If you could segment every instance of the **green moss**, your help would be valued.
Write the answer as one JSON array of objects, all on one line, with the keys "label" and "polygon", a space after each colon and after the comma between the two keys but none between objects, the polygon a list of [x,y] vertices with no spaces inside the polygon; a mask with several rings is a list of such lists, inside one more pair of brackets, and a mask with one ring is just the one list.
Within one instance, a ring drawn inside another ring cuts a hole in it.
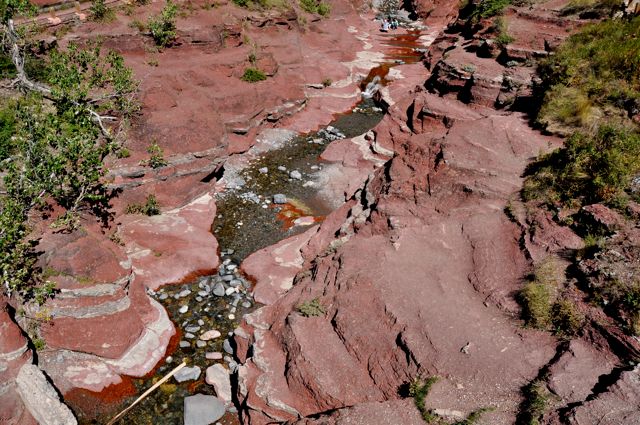
[{"label": "green moss", "polygon": [[250,82],[252,83],[260,81],[266,80],[266,75],[260,70],[256,68],[247,68],[241,78],[244,81]]}]

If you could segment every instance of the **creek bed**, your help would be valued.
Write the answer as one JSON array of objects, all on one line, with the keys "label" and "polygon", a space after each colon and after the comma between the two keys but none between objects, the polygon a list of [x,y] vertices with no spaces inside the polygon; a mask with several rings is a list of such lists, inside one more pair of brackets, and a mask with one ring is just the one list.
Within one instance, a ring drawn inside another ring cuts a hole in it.
[{"label": "creek bed", "polygon": [[[353,111],[339,116],[326,128],[311,134],[296,136],[279,149],[267,152],[253,162],[239,174],[245,183],[239,188],[221,193],[217,203],[218,216],[213,224],[213,232],[221,246],[234,250],[233,259],[239,263],[249,254],[286,238],[302,232],[320,220],[334,209],[326,201],[318,196],[318,185],[315,176],[323,166],[320,155],[331,141],[342,138],[350,138],[364,133],[375,126],[383,118],[384,112],[369,99],[359,104]],[[302,217],[311,217],[308,225],[295,225],[295,220]],[[277,193],[285,196],[286,202],[282,204],[274,204],[274,197]],[[300,172],[300,178],[291,178],[292,172]]]},{"label": "creek bed", "polygon": [[[215,395],[214,388],[205,382],[205,368],[222,361],[233,370],[235,362],[223,347],[224,340],[230,336],[244,314],[251,312],[256,307],[250,294],[250,285],[239,269],[239,265],[249,254],[304,231],[334,209],[328,202],[319,196],[316,175],[325,163],[319,157],[328,144],[333,140],[358,136],[373,128],[384,117],[384,111],[368,98],[359,103],[352,111],[338,116],[330,125],[316,132],[294,137],[278,149],[263,153],[238,173],[243,184],[220,193],[217,200],[217,216],[211,226],[221,248],[222,265],[216,275],[203,277],[183,285],[168,285],[150,294],[165,307],[177,331],[167,350],[167,356],[146,377],[138,378],[123,377],[123,383],[100,393],[78,391],[73,397],[80,424],[105,424],[109,419],[186,358],[191,366],[197,366],[202,370],[198,379],[179,383],[172,378],[155,391],[116,423],[136,425],[174,425],[183,423],[183,399],[197,393]],[[389,34],[386,42],[388,62],[374,68],[362,82],[363,89],[378,75],[381,85],[386,84],[385,77],[390,68],[400,63],[413,63],[419,60],[419,30],[406,33]],[[216,422],[222,425],[238,425],[239,419],[233,406]],[[212,329],[219,330],[221,336],[198,346],[199,334]],[[211,360],[204,357],[207,352],[222,353],[223,360]],[[226,290],[224,295],[214,294],[213,287],[221,282]],[[273,203],[275,194],[285,194],[286,203]],[[192,338],[187,338],[186,327],[197,327]],[[295,221],[301,218],[311,219],[301,224]],[[299,173],[299,178],[292,176],[291,171]],[[231,288],[238,288],[231,293],[225,293]]]}]

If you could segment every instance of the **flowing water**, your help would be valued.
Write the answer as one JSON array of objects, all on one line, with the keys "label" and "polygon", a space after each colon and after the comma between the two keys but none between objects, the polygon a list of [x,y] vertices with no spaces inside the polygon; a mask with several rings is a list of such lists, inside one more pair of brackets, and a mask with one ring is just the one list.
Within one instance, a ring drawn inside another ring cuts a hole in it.
[{"label": "flowing water", "polygon": [[[205,353],[217,352],[223,354],[226,365],[233,369],[236,365],[232,357],[223,346],[226,337],[230,336],[244,314],[256,308],[250,294],[250,284],[237,267],[250,253],[304,231],[334,209],[318,195],[317,175],[324,165],[320,155],[331,141],[361,135],[374,127],[384,117],[384,111],[370,99],[365,99],[350,112],[337,116],[331,125],[313,133],[293,137],[277,149],[263,153],[236,174],[236,180],[242,183],[219,194],[217,202],[217,217],[212,217],[212,231],[220,244],[222,265],[216,275],[204,277],[187,284],[166,286],[151,295],[166,308],[177,330],[168,347],[167,356],[144,378],[123,377],[123,383],[109,387],[99,394],[76,389],[64,397],[78,415],[81,424],[104,424],[119,410],[125,407],[185,358],[189,360],[189,366],[198,366],[202,370],[199,379],[178,383],[172,378],[127,414],[118,424],[137,424],[174,425],[183,423],[183,398],[196,393],[214,394],[213,388],[204,382],[205,369],[216,362],[205,357]],[[420,60],[419,43],[420,31],[412,31],[400,34],[384,34],[388,62],[373,69],[360,85],[362,90],[375,79],[383,86],[390,68],[401,63],[414,63]],[[201,333],[215,328],[222,333],[222,337],[206,342],[197,342]],[[218,422],[225,425],[238,424],[239,420],[233,406]],[[222,296],[214,294],[214,288],[221,285],[227,292]],[[274,203],[274,195],[284,195],[285,200],[275,198],[283,203]]]}]

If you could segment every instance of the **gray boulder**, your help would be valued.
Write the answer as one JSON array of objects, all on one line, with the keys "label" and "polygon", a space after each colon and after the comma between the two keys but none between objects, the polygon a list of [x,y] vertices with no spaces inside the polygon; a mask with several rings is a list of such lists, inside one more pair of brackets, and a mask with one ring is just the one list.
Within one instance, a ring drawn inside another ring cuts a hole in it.
[{"label": "gray boulder", "polygon": [[16,379],[16,386],[25,406],[29,412],[36,420],[40,425],[76,425],[77,421],[69,408],[61,402],[56,391],[47,380],[42,371],[36,366],[32,364],[25,364],[21,368]]},{"label": "gray boulder", "polygon": [[184,425],[208,425],[213,423],[222,417],[225,412],[225,406],[217,397],[201,394],[198,394],[184,398]]}]

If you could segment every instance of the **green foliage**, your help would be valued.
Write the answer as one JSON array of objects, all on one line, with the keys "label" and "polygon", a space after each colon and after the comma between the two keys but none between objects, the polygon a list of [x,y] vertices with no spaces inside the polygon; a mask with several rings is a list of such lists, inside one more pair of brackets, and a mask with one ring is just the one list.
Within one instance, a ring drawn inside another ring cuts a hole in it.
[{"label": "green foliage", "polygon": [[31,14],[35,12],[35,7],[27,0],[0,0],[0,18],[2,23],[6,23],[8,20],[13,18],[18,15],[27,15]]},{"label": "green foliage", "polygon": [[93,19],[97,21],[103,21],[112,20],[115,16],[113,10],[107,7],[105,0],[92,0],[90,11]]},{"label": "green foliage", "polygon": [[522,306],[522,315],[526,325],[540,329],[546,329],[551,323],[551,313],[552,305],[556,297],[558,287],[562,282],[562,268],[556,259],[552,257],[547,257],[534,266],[530,282],[526,283],[524,287],[520,293],[519,300]]},{"label": "green foliage", "polygon": [[37,351],[41,351],[45,349],[46,347],[46,341],[43,339],[39,337],[35,337],[37,338],[33,338],[32,341],[36,350]]},{"label": "green foliage", "polygon": [[106,172],[102,161],[113,149],[114,145],[107,127],[102,132],[96,120],[98,112],[107,111],[115,117],[125,118],[136,110],[135,93],[136,85],[119,55],[112,53],[101,55],[99,47],[80,49],[71,44],[67,51],[52,51],[44,75],[50,89],[46,102],[38,92],[29,92],[10,102],[0,113],[0,144],[4,160],[0,162],[0,171],[3,175],[3,194],[0,198],[0,267],[2,290],[6,293],[16,293],[41,303],[54,292],[54,285],[43,280],[35,268],[35,241],[29,240],[30,228],[27,220],[32,210],[46,207],[49,201],[67,211],[56,221],[60,224],[76,225],[79,211],[89,209],[105,220],[110,194],[101,181]]},{"label": "green foliage", "polygon": [[511,0],[482,0],[476,7],[472,13],[471,16],[472,19],[487,18],[501,14],[506,7],[511,4]]},{"label": "green foliage", "polygon": [[146,199],[146,202],[143,204],[132,204],[128,205],[125,211],[126,214],[143,214],[149,216],[158,215],[161,213],[159,205],[156,198],[153,194],[149,194]]},{"label": "green foliage", "polygon": [[522,390],[523,400],[520,406],[520,410],[516,422],[517,424],[526,425],[540,425],[543,416],[550,402],[550,392],[546,387],[545,383],[539,380],[536,380],[526,385]]},{"label": "green foliage", "polygon": [[452,425],[474,425],[478,423],[481,418],[484,414],[494,410],[493,408],[481,408],[471,412],[464,420],[456,422]]},{"label": "green foliage", "polygon": [[241,78],[244,81],[254,83],[252,82],[256,82],[266,80],[266,75],[260,70],[256,68],[247,68]]},{"label": "green foliage", "polygon": [[154,142],[147,147],[147,151],[150,155],[150,157],[147,161],[143,161],[142,165],[146,165],[152,168],[159,168],[167,165],[167,162],[164,157],[164,152],[162,148],[158,145],[156,141],[152,141]]},{"label": "green foliage", "polygon": [[438,377],[429,377],[425,380],[416,378],[410,383],[409,390],[409,395],[414,398],[414,402],[416,407],[419,411],[425,422],[432,423],[438,419],[438,417],[432,410],[427,408],[425,404],[425,400],[432,386],[438,381]]},{"label": "green foliage", "polygon": [[571,127],[597,127],[597,124],[616,118],[616,114],[606,114],[601,111],[618,110],[617,119],[622,120],[640,101],[640,36],[640,16],[629,20],[622,19],[610,20],[586,26],[579,32],[566,40],[556,53],[541,63],[539,70],[546,93],[544,103],[538,115],[538,122],[547,126],[556,123]]},{"label": "green foliage", "polygon": [[172,44],[176,37],[176,22],[177,6],[170,0],[168,0],[160,15],[154,17],[150,17],[148,21],[147,26],[157,46],[166,47]]},{"label": "green foliage", "polygon": [[577,311],[573,302],[567,299],[559,299],[554,304],[551,310],[552,331],[557,335],[564,336],[572,336],[577,334],[582,326],[585,318]]},{"label": "green foliage", "polygon": [[508,35],[509,34],[502,33],[495,38],[495,40],[498,45],[503,48],[515,40],[512,36]]},{"label": "green foliage", "polygon": [[330,87],[332,85],[333,81],[329,78],[325,78],[322,82],[322,85],[325,87]]},{"label": "green foliage", "polygon": [[527,200],[542,199],[554,204],[578,206],[601,202],[614,206],[618,205],[630,196],[626,191],[629,187],[633,177],[640,173],[640,133],[604,126],[594,135],[576,133],[566,141],[565,147],[542,157],[532,166],[532,170],[523,187],[523,195]]},{"label": "green foliage", "polygon": [[0,161],[3,161],[8,158],[15,152],[15,143],[13,138],[16,128],[16,117],[13,102],[10,102],[8,106],[0,110]]},{"label": "green foliage", "polygon": [[551,295],[550,288],[545,284],[533,282],[528,282],[520,293],[520,302],[523,309],[522,314],[527,326],[529,326],[540,329],[545,329],[550,325],[551,311]]},{"label": "green foliage", "polygon": [[592,293],[593,299],[601,304],[607,312],[621,321],[632,335],[640,336],[640,282],[633,280],[628,280],[622,278],[613,278],[592,289]]},{"label": "green foliage", "polygon": [[318,298],[314,298],[313,300],[305,302],[297,306],[297,310],[305,317],[316,317],[321,316],[325,314],[325,308],[320,302]]},{"label": "green foliage", "polygon": [[330,5],[322,1],[316,0],[299,0],[299,4],[301,8],[305,11],[309,13],[316,13],[322,16],[327,16],[330,12]]}]

